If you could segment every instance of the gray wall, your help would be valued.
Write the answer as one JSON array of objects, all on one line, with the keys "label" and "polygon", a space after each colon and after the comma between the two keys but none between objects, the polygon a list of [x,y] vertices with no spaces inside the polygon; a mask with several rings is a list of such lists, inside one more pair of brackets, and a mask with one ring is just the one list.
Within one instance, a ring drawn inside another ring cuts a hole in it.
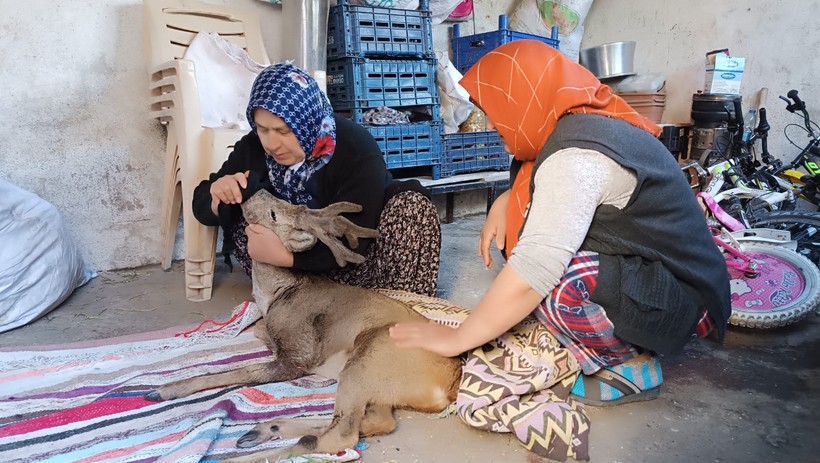
[{"label": "gray wall", "polygon": [[[0,0],[0,177],[36,193],[57,206],[76,235],[89,263],[99,270],[132,267],[159,262],[159,214],[165,138],[164,129],[147,117],[147,73],[143,63],[142,2],[135,0],[78,0],[73,2]],[[817,83],[818,61],[811,53],[820,48],[820,36],[815,25],[819,1],[748,0],[665,2],[646,0],[596,0],[588,18],[584,46],[629,39],[638,41],[638,72],[659,71],[668,73],[668,107],[664,119],[669,122],[688,121],[688,99],[701,82],[704,51],[728,46],[735,54],[748,57],[743,93],[769,85],[773,132],[772,152],[794,152],[776,138],[787,119],[775,95],[797,87],[808,103],[820,109],[820,90]],[[222,3],[242,4],[259,12],[266,43],[272,61],[290,57],[281,43],[281,7],[254,0],[228,0]],[[511,11],[512,0],[476,0],[476,32],[495,30],[498,14]],[[449,27],[443,24],[435,29],[435,42],[438,49],[448,49]],[[462,33],[472,33],[472,22],[464,24]]]},{"label": "gray wall", "polygon": [[[747,58],[741,89],[744,102],[753,101],[753,96],[762,86],[769,89],[767,111],[771,127],[770,150],[774,155],[793,157],[799,152],[784,139],[783,130],[787,123],[803,121],[785,110],[785,103],[777,98],[794,88],[807,103],[813,118],[820,124],[820,59],[815,55],[820,48],[820,33],[817,17],[820,12],[820,0],[770,0],[728,1],[692,0],[672,2],[660,2],[652,0],[596,0],[587,18],[583,48],[623,40],[636,40],[636,69],[638,73],[661,72],[667,75],[666,89],[667,97],[663,122],[690,122],[692,94],[704,86],[704,54],[710,50],[729,48],[732,54]],[[789,129],[789,136],[800,133]]]}]

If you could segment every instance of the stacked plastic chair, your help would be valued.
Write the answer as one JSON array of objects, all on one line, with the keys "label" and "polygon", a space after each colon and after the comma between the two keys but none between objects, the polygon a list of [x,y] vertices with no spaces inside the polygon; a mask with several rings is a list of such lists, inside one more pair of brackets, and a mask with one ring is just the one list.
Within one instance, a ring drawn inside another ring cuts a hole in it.
[{"label": "stacked plastic chair", "polygon": [[232,150],[233,146],[246,132],[241,130],[208,128],[201,126],[200,105],[194,63],[183,58],[187,48],[198,32],[214,32],[245,49],[254,60],[267,65],[268,57],[262,39],[257,16],[252,12],[232,7],[215,5],[194,0],[144,0],[146,63],[149,71],[150,115],[167,128],[167,143],[164,172],[161,229],[161,262],[164,269],[170,269],[180,212],[183,216],[186,298],[192,301],[202,301],[211,299],[217,235],[216,227],[207,227],[198,222],[192,211],[193,192],[196,186],[212,172],[218,169]]}]

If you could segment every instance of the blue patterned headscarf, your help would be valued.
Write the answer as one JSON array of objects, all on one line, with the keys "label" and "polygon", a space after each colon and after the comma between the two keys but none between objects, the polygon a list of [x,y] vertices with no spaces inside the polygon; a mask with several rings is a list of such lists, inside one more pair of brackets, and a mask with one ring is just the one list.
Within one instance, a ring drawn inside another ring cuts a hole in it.
[{"label": "blue patterned headscarf", "polygon": [[297,166],[284,166],[279,164],[270,156],[266,156],[270,179],[277,196],[294,204],[303,204],[314,206],[310,192],[307,188],[308,179],[330,161],[336,145],[336,127],[331,104],[314,79],[304,71],[289,63],[282,63],[269,66],[258,75],[253,84],[247,110],[247,118],[253,130],[257,128],[252,116],[255,108],[262,108],[281,118],[295,135],[306,155],[305,161]]}]

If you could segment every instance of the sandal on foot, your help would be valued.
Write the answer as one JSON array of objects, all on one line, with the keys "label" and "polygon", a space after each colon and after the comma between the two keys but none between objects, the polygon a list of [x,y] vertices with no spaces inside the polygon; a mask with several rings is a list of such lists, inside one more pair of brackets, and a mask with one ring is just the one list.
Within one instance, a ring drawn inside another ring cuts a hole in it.
[{"label": "sandal on foot", "polygon": [[574,385],[570,397],[582,403],[594,406],[604,407],[654,399],[659,395],[662,378],[658,357],[654,356],[647,361],[634,365],[618,365],[610,367],[605,367],[591,375],[581,375]]}]

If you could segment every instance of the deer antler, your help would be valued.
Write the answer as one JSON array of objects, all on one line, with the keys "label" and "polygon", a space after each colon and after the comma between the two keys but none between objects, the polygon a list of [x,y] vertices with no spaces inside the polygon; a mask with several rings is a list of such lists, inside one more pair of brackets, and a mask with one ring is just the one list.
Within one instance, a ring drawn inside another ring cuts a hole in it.
[{"label": "deer antler", "polygon": [[374,238],[378,236],[378,231],[356,225],[340,214],[345,213],[361,212],[362,206],[348,202],[338,202],[321,209],[308,209],[298,216],[296,222],[297,228],[309,232],[329,247],[336,259],[337,264],[343,267],[348,263],[360,263],[364,261],[364,257],[352,251],[341,243],[339,237],[344,236],[352,249],[358,247],[359,238]]},{"label": "deer antler", "polygon": [[358,238],[374,238],[378,236],[378,231],[356,225],[340,214],[361,211],[362,206],[348,202],[338,202],[321,209],[311,209],[303,205],[294,205],[275,197],[265,190],[260,190],[242,204],[243,212],[248,223],[258,223],[276,232],[286,247],[292,251],[303,251],[311,248],[317,239],[327,245],[333,254],[338,265],[343,267],[348,263],[360,263],[364,261],[364,257],[352,251],[341,242],[339,237],[344,236],[351,247],[358,247]]}]

